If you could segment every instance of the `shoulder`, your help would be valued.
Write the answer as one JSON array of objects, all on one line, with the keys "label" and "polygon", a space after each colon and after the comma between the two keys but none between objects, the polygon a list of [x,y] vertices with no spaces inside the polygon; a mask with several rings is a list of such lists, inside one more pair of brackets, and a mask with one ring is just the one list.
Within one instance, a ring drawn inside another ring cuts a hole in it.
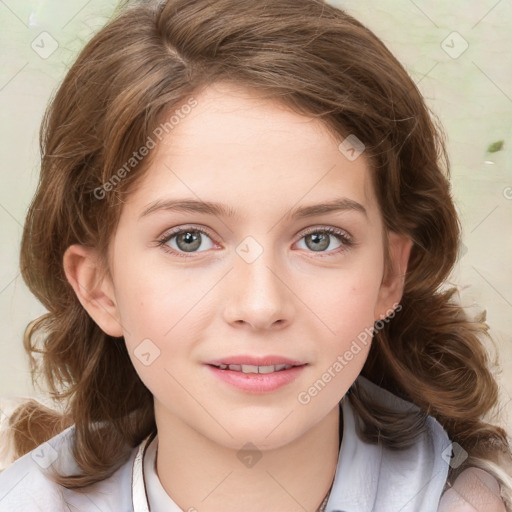
[{"label": "shoulder", "polygon": [[15,510],[36,510],[44,512],[54,512],[58,510],[71,510],[113,512],[132,512],[131,495],[131,464],[137,449],[132,450],[132,456],[109,478],[83,488],[74,490],[62,487],[53,480],[52,475],[55,470],[63,474],[79,474],[80,470],[73,456],[74,429],[73,425],[18,459],[0,472],[0,512],[11,512]]},{"label": "shoulder", "polygon": [[[443,426],[433,416],[427,416],[422,429],[418,433],[413,442],[400,449],[390,447],[382,443],[373,445],[354,434],[353,441],[362,457],[372,457],[372,463],[379,469],[373,471],[374,475],[373,493],[376,501],[387,505],[389,510],[394,509],[413,512],[437,510],[437,506],[446,485],[452,452],[455,448]],[[416,405],[401,398],[382,388],[360,375],[357,380],[358,384],[378,405],[400,413],[407,412],[413,413],[420,411]],[[347,414],[355,414],[347,404]]]},{"label": "shoulder", "polygon": [[[379,460],[380,465],[378,490],[381,494],[380,500],[390,500],[398,505],[402,498],[397,498],[390,489],[399,489],[408,502],[402,510],[450,512],[507,512],[501,497],[499,483],[491,474],[479,468],[471,467],[463,471],[450,488],[447,483],[450,466],[457,468],[467,457],[467,453],[456,442],[452,442],[442,425],[433,417],[427,416],[424,430],[409,448],[398,450],[392,450],[386,447],[373,448],[374,458]],[[359,385],[374,399],[380,404],[397,411],[419,410],[417,406],[396,396],[360,375],[357,380]],[[371,452],[364,440],[358,440],[361,450]]]},{"label": "shoulder", "polygon": [[61,490],[57,484],[53,482],[49,473],[49,468],[60,458],[61,465],[70,462],[65,460],[65,446],[68,442],[69,428],[8,465],[0,474],[0,512],[16,510],[33,510],[37,508],[41,510],[61,510],[65,504]]},{"label": "shoulder", "polygon": [[462,472],[457,478],[451,488],[447,491],[443,495],[439,505],[438,512],[506,512],[506,508],[500,496],[500,487],[498,481],[491,475],[487,472],[479,468],[471,467]]}]

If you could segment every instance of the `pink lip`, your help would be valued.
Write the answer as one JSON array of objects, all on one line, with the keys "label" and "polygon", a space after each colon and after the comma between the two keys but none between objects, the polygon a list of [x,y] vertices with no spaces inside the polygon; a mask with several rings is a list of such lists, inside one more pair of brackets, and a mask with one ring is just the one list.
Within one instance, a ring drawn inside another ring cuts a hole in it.
[{"label": "pink lip", "polygon": [[295,366],[301,366],[305,364],[303,362],[275,355],[269,355],[260,357],[256,357],[248,355],[241,355],[239,356],[227,357],[209,361],[206,364],[218,366],[222,364],[242,364],[258,366],[266,366],[284,364]]},{"label": "pink lip", "polygon": [[[268,393],[276,390],[292,382],[300,375],[306,366],[306,363],[279,356],[270,355],[262,357],[242,356],[228,357],[216,360],[209,361],[206,365],[209,370],[218,378],[231,386],[243,391],[253,393]],[[216,367],[221,364],[228,365],[241,365],[266,366],[284,364],[293,366],[287,369],[265,374],[245,373]]]}]

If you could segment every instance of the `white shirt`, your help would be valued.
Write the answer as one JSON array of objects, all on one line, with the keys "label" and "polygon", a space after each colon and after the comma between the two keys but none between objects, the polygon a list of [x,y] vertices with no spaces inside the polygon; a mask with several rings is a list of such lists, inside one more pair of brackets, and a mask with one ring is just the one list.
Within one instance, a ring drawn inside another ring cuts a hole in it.
[{"label": "white shirt", "polygon": [[[421,435],[413,446],[405,450],[395,451],[382,446],[364,442],[356,434],[354,413],[348,399],[343,399],[340,405],[343,416],[343,434],[334,482],[325,512],[436,512],[445,485],[449,467],[448,462],[451,443],[443,427],[432,417],[427,417],[427,431]],[[111,477],[80,490],[69,490],[58,486],[45,474],[46,468],[57,467],[68,472],[79,470],[70,450],[75,428],[71,426],[31,452],[23,456],[0,473],[0,512],[53,512],[64,510],[87,512],[134,512],[132,500],[132,478],[133,464],[139,448],[133,448],[130,457]],[[143,463],[145,487],[151,512],[182,512],[162,487],[155,469],[158,436],[147,447]],[[358,381],[363,389],[378,399],[380,403],[401,410],[417,410],[417,406],[401,399],[360,376]]]}]

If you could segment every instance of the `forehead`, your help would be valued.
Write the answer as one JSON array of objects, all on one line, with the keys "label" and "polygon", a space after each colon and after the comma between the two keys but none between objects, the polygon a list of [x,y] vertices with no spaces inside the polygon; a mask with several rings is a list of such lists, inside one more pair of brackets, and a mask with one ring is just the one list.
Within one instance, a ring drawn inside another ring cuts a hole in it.
[{"label": "forehead", "polygon": [[[137,189],[128,202],[136,205],[138,210],[147,208],[149,202],[169,194],[212,201],[250,204],[256,198],[260,205],[278,203],[283,207],[301,203],[309,203],[335,198],[337,193],[364,204],[370,213],[375,204],[368,165],[363,155],[351,162],[338,148],[343,136],[336,138],[320,120],[295,113],[277,100],[266,98],[262,93],[224,82],[211,85],[193,96],[196,102],[179,120],[157,146],[153,161]],[[179,110],[180,106],[173,106],[167,117]]]},{"label": "forehead", "polygon": [[172,136],[161,145],[168,145],[173,142],[176,149],[187,150],[187,143],[191,143],[191,150],[199,145],[206,149],[218,144],[229,145],[232,150],[236,144],[243,151],[259,143],[271,148],[276,145],[282,145],[287,138],[290,143],[295,142],[295,149],[299,145],[313,150],[320,145],[340,143],[323,122],[294,112],[276,98],[267,98],[262,91],[245,88],[241,85],[229,82],[217,82],[203,89],[194,97],[198,105],[191,109],[172,130]]}]

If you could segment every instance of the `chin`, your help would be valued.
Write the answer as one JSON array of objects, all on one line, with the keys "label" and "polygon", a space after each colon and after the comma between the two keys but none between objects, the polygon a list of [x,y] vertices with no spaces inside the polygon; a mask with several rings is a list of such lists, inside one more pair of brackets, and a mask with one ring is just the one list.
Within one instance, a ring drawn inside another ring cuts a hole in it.
[{"label": "chin", "polygon": [[298,422],[297,412],[292,409],[281,408],[278,414],[266,415],[246,415],[230,421],[227,428],[232,437],[225,435],[218,439],[219,443],[229,448],[238,450],[248,443],[251,443],[261,450],[267,450],[278,449],[296,440],[306,433],[315,424],[310,424],[307,419]]}]

